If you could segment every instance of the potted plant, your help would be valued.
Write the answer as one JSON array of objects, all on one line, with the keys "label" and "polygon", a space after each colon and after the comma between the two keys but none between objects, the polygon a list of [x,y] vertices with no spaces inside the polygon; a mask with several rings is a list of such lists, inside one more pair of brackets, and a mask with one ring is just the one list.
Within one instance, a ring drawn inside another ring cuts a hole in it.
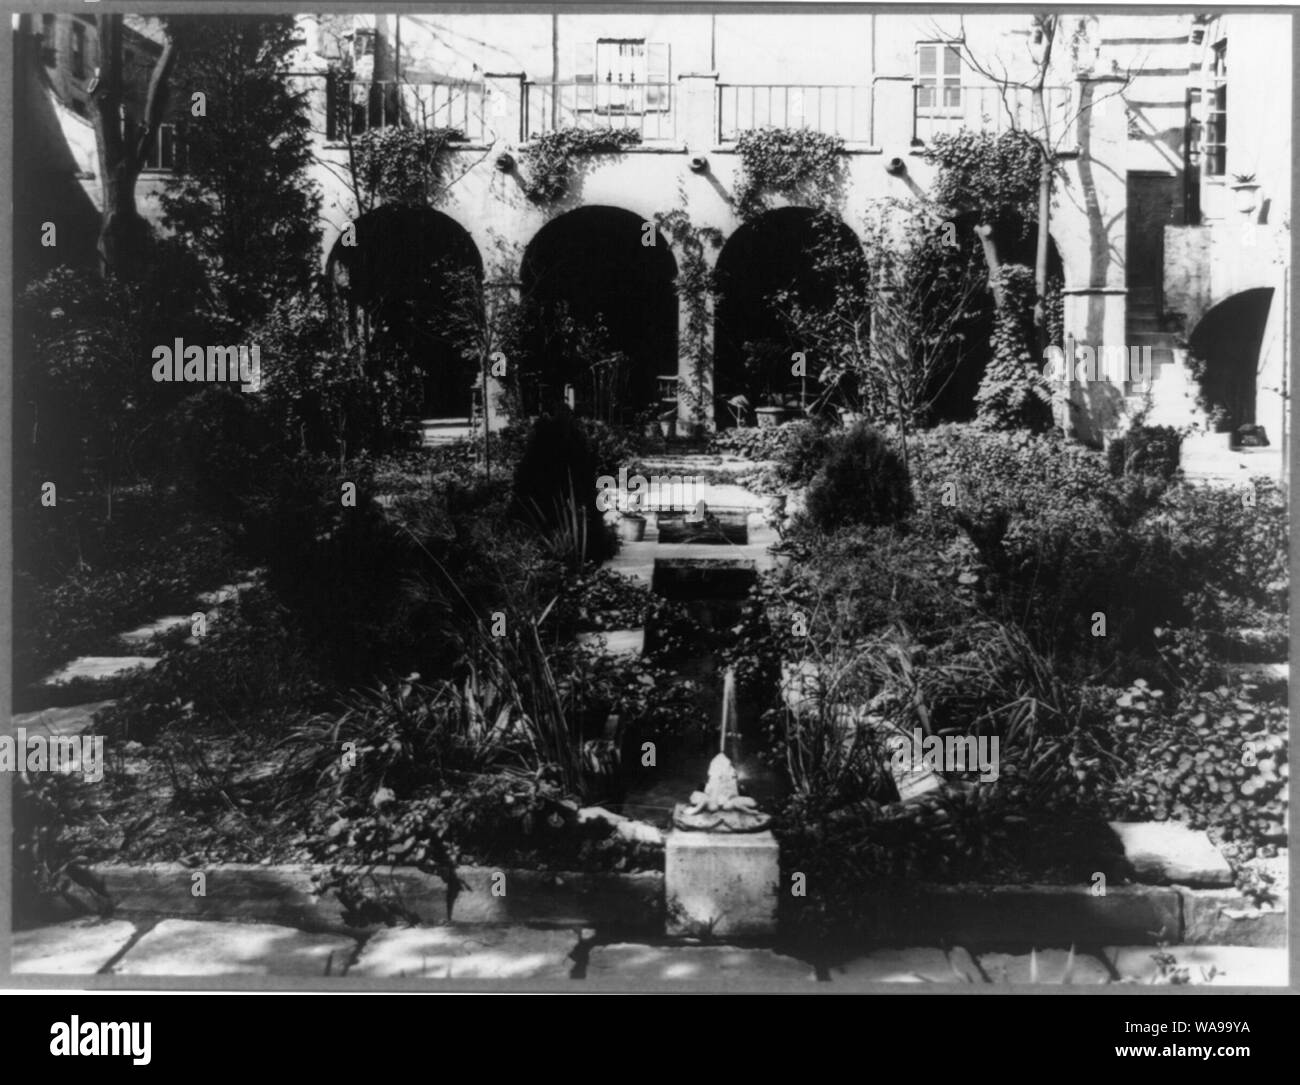
[{"label": "potted plant", "polygon": [[1255,208],[1259,185],[1255,181],[1255,173],[1233,174],[1234,182],[1230,187],[1236,195],[1236,206],[1238,211],[1245,214],[1252,212]]},{"label": "potted plant", "polygon": [[758,428],[771,428],[780,425],[788,419],[789,413],[787,408],[769,397],[766,404],[755,409],[757,419]]},{"label": "potted plant", "polygon": [[658,418],[660,430],[665,439],[669,439],[675,437],[677,409],[674,407],[664,411],[659,414]]}]

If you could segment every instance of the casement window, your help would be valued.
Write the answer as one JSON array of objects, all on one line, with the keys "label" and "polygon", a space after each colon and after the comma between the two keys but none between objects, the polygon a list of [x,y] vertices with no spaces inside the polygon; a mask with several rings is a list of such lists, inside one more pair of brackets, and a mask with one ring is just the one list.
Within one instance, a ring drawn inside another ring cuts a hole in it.
[{"label": "casement window", "polygon": [[84,79],[86,75],[86,39],[84,26],[79,22],[74,22],[72,26],[71,49],[71,73],[74,78]]},{"label": "casement window", "polygon": [[635,114],[649,112],[666,112],[670,107],[670,57],[668,44],[636,39],[599,39],[595,42],[579,43],[576,50],[575,81],[578,85],[578,110],[608,114]]},{"label": "casement window", "polygon": [[1227,149],[1227,100],[1226,41],[1221,41],[1213,47],[1206,115],[1204,159],[1206,176],[1223,177],[1226,171]]},{"label": "casement window", "polygon": [[921,42],[916,46],[916,102],[918,110],[925,115],[947,115],[960,112],[962,92],[961,88],[962,66],[959,46],[941,42]]}]

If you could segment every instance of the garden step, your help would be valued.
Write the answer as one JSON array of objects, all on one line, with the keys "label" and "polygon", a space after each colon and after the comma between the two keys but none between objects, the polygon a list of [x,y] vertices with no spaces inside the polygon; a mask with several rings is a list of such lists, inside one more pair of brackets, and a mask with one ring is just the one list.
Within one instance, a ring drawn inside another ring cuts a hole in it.
[{"label": "garden step", "polygon": [[1111,981],[1111,971],[1099,960],[1090,954],[1059,949],[1046,949],[1027,954],[983,953],[979,954],[979,965],[989,982],[995,984],[1035,984],[1081,986],[1103,985]]},{"label": "garden step", "polygon": [[87,975],[97,973],[127,946],[136,933],[135,924],[122,920],[80,919],[65,923],[14,933],[12,948],[12,973],[17,974],[68,974]]},{"label": "garden step", "polygon": [[697,982],[710,988],[732,984],[743,986],[767,982],[790,983],[816,983],[816,973],[812,964],[768,950],[727,946],[660,946],[621,943],[593,947],[586,970],[586,979],[637,987],[658,982]]},{"label": "garden step", "polygon": [[1126,859],[1132,867],[1138,880],[1150,884],[1177,884],[1193,886],[1227,886],[1233,883],[1233,873],[1230,865],[1204,832],[1173,821],[1159,822],[1125,822],[1113,821],[1108,823],[1119,838]]},{"label": "garden step", "polygon": [[133,656],[84,656],[77,658],[38,683],[42,687],[52,687],[64,685],[78,679],[105,680],[119,677],[131,671],[151,669],[161,661],[158,657]]},{"label": "garden step", "polygon": [[1189,985],[1242,986],[1286,986],[1288,982],[1288,957],[1286,949],[1203,945],[1176,945],[1168,947],[1134,946],[1106,947],[1101,954],[1119,976],[1121,983],[1151,984],[1169,981],[1176,970],[1184,970]]},{"label": "garden step", "polygon": [[830,968],[830,983],[840,985],[859,985],[879,983],[910,983],[977,984],[983,980],[973,958],[966,950],[958,947],[949,952],[935,947],[911,947],[899,949],[880,949],[862,957]]},{"label": "garden step", "polygon": [[541,930],[517,926],[438,926],[381,930],[367,941],[356,963],[346,971],[349,977],[408,978],[456,980],[506,980],[539,979],[567,982],[574,967],[573,953],[579,942],[578,930]]},{"label": "garden step", "polygon": [[157,975],[206,976],[240,974],[317,977],[343,974],[356,950],[356,940],[347,936],[306,933],[290,927],[268,924],[219,922],[170,919],[162,921],[142,937],[110,971],[115,975]]},{"label": "garden step", "polygon": [[47,736],[76,735],[86,730],[91,724],[96,713],[115,704],[115,700],[103,700],[84,704],[59,708],[50,708],[14,715],[11,721],[12,730],[23,728],[29,735],[42,734]]},{"label": "garden step", "polygon": [[138,648],[147,646],[155,637],[164,635],[182,627],[190,627],[193,617],[184,615],[172,615],[160,618],[118,635],[118,640],[129,647]]},{"label": "garden step", "polygon": [[[1182,941],[1189,943],[1267,947],[1285,946],[1287,942],[1287,913],[1283,902],[1257,907],[1254,902],[1235,889],[1194,889],[1182,887],[1179,891],[1182,898],[1184,931]],[[1287,878],[1285,870],[1274,886],[1280,902],[1287,899]]]}]

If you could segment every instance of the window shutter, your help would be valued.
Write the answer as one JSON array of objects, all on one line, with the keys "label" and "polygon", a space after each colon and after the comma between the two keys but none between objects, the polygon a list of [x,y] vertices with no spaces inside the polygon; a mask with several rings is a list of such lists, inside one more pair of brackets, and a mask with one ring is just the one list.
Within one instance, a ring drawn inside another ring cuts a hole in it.
[{"label": "window shutter", "polygon": [[575,48],[575,81],[578,85],[575,89],[576,107],[580,110],[590,110],[594,108],[594,89],[596,61],[596,44],[592,42],[578,42]]},{"label": "window shutter", "polygon": [[647,68],[646,110],[667,111],[670,107],[670,85],[671,81],[670,58],[670,44],[649,42],[646,46],[647,60]]}]

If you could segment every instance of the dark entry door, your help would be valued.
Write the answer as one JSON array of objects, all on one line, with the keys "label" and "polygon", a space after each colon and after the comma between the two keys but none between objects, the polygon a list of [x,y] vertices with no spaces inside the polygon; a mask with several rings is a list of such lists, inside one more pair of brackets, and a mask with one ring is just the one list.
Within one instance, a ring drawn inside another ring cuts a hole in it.
[{"label": "dark entry door", "polygon": [[1137,331],[1158,331],[1163,299],[1163,261],[1164,227],[1181,223],[1181,185],[1178,177],[1155,174],[1129,173],[1127,177],[1127,216],[1126,279],[1130,327]]}]

